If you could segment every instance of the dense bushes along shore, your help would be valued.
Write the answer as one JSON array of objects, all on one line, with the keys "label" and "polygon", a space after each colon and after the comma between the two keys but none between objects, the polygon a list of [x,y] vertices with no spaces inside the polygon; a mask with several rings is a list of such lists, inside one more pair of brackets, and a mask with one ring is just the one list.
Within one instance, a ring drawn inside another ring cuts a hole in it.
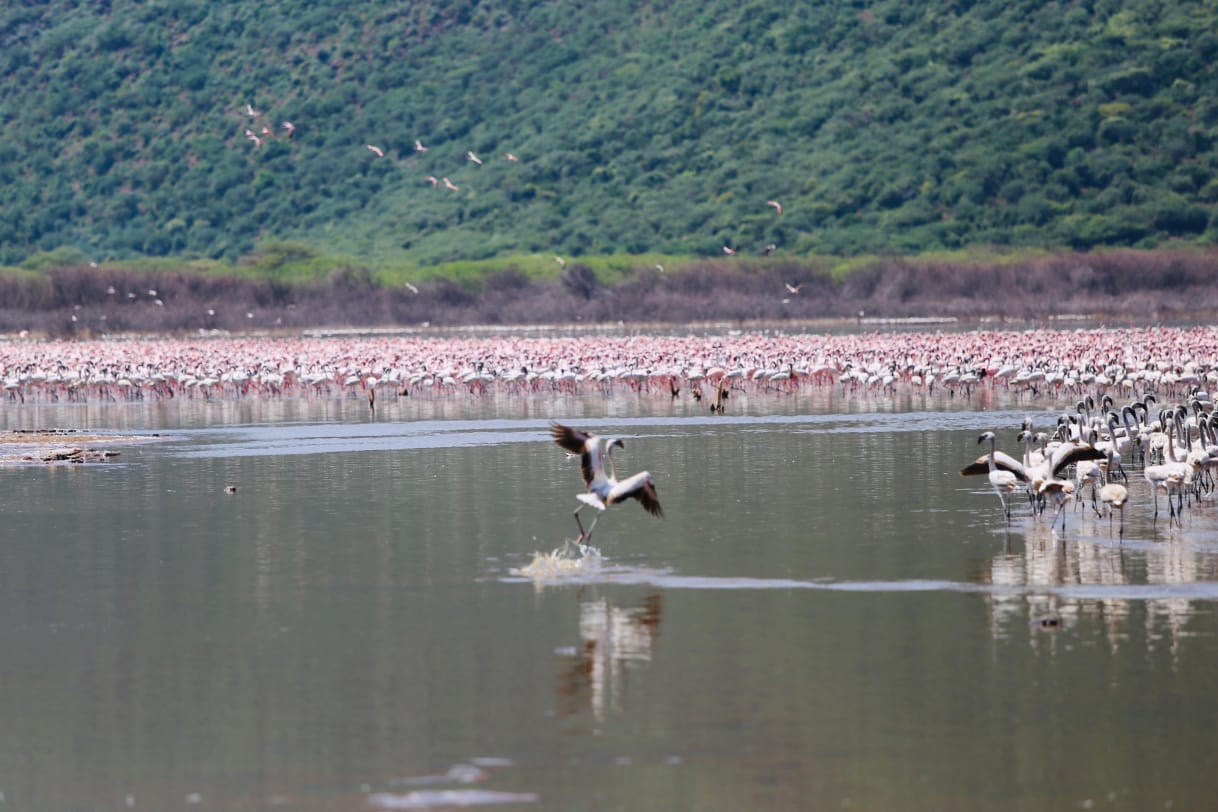
[{"label": "dense bushes along shore", "polygon": [[826,264],[796,260],[732,258],[691,263],[674,272],[646,266],[608,281],[576,261],[547,279],[530,276],[510,266],[457,282],[443,277],[408,285],[378,283],[368,269],[337,269],[321,280],[294,284],[279,279],[185,271],[141,271],[122,266],[62,266],[27,275],[0,277],[0,332],[30,331],[54,336],[95,335],[123,332],[175,332],[199,330],[296,329],[309,327],[575,323],[788,320],[856,317],[860,311],[875,318],[946,317],[1039,319],[1057,315],[1083,314],[1143,322],[1207,317],[1218,309],[1218,252],[1122,250],[1090,253],[1061,253],[980,261],[909,258],[873,259],[839,275]]}]

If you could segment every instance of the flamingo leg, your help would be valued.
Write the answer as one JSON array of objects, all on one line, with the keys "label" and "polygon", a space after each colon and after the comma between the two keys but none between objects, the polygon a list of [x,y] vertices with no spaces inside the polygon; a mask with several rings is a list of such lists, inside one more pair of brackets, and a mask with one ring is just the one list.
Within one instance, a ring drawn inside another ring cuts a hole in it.
[{"label": "flamingo leg", "polygon": [[573,515],[576,521],[580,531],[580,534],[575,543],[578,544],[583,542],[587,534],[580,519],[579,514],[586,505],[582,504],[574,511]]},{"label": "flamingo leg", "polygon": [[580,530],[580,536],[576,539],[575,544],[585,544],[590,537],[594,529],[596,524],[599,520],[599,512],[594,518],[590,526],[585,530],[580,519],[579,514],[588,504],[582,504],[574,511],[573,515]]}]

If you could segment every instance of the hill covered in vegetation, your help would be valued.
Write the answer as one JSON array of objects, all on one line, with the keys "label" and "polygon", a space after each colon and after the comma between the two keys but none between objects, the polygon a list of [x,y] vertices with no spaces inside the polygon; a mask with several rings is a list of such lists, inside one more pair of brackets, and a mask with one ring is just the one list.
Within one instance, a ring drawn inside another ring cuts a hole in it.
[{"label": "hill covered in vegetation", "polygon": [[1215,242],[1218,237],[1218,6],[1193,0],[966,0],[785,3],[778,0],[555,0],[546,3],[470,0],[267,3],[164,0],[134,3],[45,1],[0,9],[0,265],[68,246],[100,260],[144,255],[236,259],[268,242],[285,240],[378,263],[431,263],[514,254],[583,255],[655,252],[674,255],[758,254],[772,244],[780,255],[924,252],[973,245],[1086,248]]}]

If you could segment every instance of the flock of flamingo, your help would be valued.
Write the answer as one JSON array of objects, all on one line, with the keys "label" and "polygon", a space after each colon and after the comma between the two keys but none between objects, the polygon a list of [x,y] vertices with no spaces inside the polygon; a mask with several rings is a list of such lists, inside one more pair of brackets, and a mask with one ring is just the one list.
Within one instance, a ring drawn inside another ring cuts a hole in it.
[{"label": "flock of flamingo", "polygon": [[782,334],[736,331],[703,335],[555,335],[470,337],[433,334],[311,337],[259,336],[78,340],[41,340],[11,337],[0,341],[0,377],[8,403],[95,402],[161,399],[311,398],[476,397],[499,394],[627,394],[696,399],[711,411],[722,411],[731,392],[789,394],[836,386],[849,393],[886,398],[901,393],[952,396],[999,389],[1026,402],[1072,400],[1086,394],[1136,400],[1147,392],[1163,397],[1182,396],[1218,383],[1218,327],[1112,329],[943,332],[876,332],[849,334]]},{"label": "flock of flamingo", "polygon": [[[1017,402],[1045,406],[1076,403],[1048,432],[1026,424],[1018,435],[1019,455],[1000,452],[998,435],[988,431],[978,441],[990,447],[960,473],[987,476],[1009,522],[1013,497],[1023,489],[1035,517],[1051,506],[1064,529],[1066,504],[1088,498],[1094,511],[1121,515],[1130,495],[1129,466],[1138,461],[1158,518],[1160,494],[1165,498],[1170,524],[1179,525],[1185,508],[1209,495],[1218,458],[1218,422],[1207,390],[1218,383],[1218,327],[1147,327],[1056,330],[802,334],[733,331],[702,335],[563,335],[485,337],[428,335],[314,337],[254,336],[72,341],[0,338],[0,374],[6,404],[218,399],[364,397],[375,412],[377,397],[612,396],[691,398],[721,414],[731,393],[795,395],[829,387],[862,397],[889,398],[904,394],[954,398],[1001,390]],[[662,516],[654,485],[646,472],[618,481],[611,453],[619,443],[555,424],[552,438],[573,456],[579,455],[586,491],[579,500],[600,510],[623,499],[636,498],[649,513]],[[581,542],[588,535],[576,510]]]},{"label": "flock of flamingo", "polygon": [[[276,137],[277,131],[270,122],[265,120],[264,113],[247,103],[245,109],[245,115],[249,117],[251,126],[244,127],[244,136],[256,148],[261,147],[265,140]],[[460,186],[447,176],[438,177],[433,174],[426,174],[423,179],[432,189],[442,187],[451,192],[460,191]],[[389,154],[387,150],[377,144],[367,143],[362,146],[377,159],[385,159]],[[294,137],[298,127],[292,121],[282,121],[281,131],[290,139]],[[466,150],[464,157],[468,163],[477,166],[482,166],[485,161],[472,150]],[[413,150],[415,157],[429,152],[431,148],[424,145],[421,139],[415,139]],[[783,206],[779,201],[770,199],[765,201],[765,206],[772,207],[779,216],[783,213]],[[519,164],[520,158],[510,150],[502,153],[502,160]],[[722,250],[725,255],[736,255],[739,249],[725,244]],[[777,247],[772,244],[766,246],[762,251],[762,255],[770,255]]]},{"label": "flock of flamingo", "polygon": [[959,471],[963,476],[986,475],[999,500],[1008,524],[1012,518],[1009,500],[1022,490],[1026,494],[1032,515],[1039,518],[1050,504],[1055,508],[1050,527],[1060,521],[1065,532],[1066,506],[1077,499],[1082,506],[1089,496],[1090,508],[1100,518],[1106,508],[1111,529],[1114,513],[1120,516],[1120,536],[1124,534],[1124,509],[1130,497],[1128,467],[1139,466],[1154,506],[1153,520],[1158,521],[1160,492],[1165,498],[1169,513],[1168,524],[1181,527],[1185,507],[1201,504],[1214,489],[1214,471],[1218,466],[1218,418],[1208,391],[1200,385],[1189,386],[1183,398],[1159,408],[1156,394],[1145,390],[1140,398],[1120,407],[1110,394],[1101,395],[1098,405],[1090,394],[1078,401],[1073,412],[1060,414],[1052,432],[1033,432],[1032,418],[1026,418],[1016,439],[1023,445],[1021,459],[997,450],[997,435],[990,430],[978,437],[978,444],[989,444],[989,451]]}]

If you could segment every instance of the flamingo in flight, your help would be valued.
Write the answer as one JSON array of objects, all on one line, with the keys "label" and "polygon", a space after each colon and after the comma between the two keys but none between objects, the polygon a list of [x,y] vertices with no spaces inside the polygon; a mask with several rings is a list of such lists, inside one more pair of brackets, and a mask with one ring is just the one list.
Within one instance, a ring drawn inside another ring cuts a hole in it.
[{"label": "flamingo in flight", "polygon": [[[579,514],[584,507],[591,506],[602,512],[608,506],[630,498],[637,499],[647,512],[661,518],[663,513],[651,474],[645,470],[620,481],[616,477],[615,467],[611,454],[614,447],[625,447],[621,439],[607,439],[576,429],[555,423],[551,427],[551,436],[557,445],[573,455],[579,455],[582,475],[588,492],[576,495],[583,504],[573,512],[581,533],[576,544],[583,543],[589,538],[599,516],[585,532]],[[609,473],[605,471],[605,461],[609,463]],[[602,453],[601,442],[605,444]]]},{"label": "flamingo in flight", "polygon": [[384,151],[379,147],[375,145],[369,144],[365,144],[366,148],[370,151],[374,153],[378,157],[384,157]]}]

